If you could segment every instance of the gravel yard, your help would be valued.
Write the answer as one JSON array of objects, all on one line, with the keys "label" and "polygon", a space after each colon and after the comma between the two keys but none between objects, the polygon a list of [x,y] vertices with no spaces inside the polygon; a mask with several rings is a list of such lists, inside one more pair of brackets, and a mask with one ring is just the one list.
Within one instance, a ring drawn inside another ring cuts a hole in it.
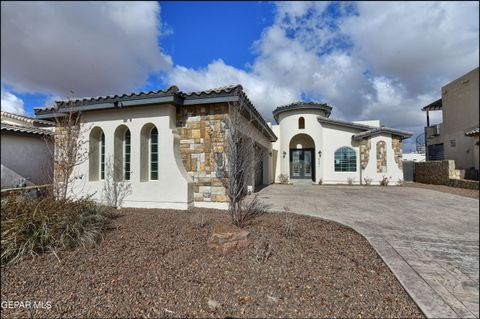
[{"label": "gravel yard", "polygon": [[[3,267],[1,285],[2,317],[34,316],[43,317],[227,317],[423,317],[421,313],[388,268],[365,239],[353,230],[338,224],[311,217],[292,214],[279,214],[269,213],[253,221],[246,229],[250,231],[256,247],[267,241],[273,248],[273,254],[263,263],[256,263],[255,246],[241,251],[224,255],[210,251],[205,244],[213,224],[230,221],[226,212],[196,208],[193,212],[166,210],[124,209],[114,221],[104,240],[98,247],[57,253],[60,261],[52,254],[34,258],[25,258],[14,265]],[[51,309],[4,308],[5,301],[22,301],[51,302]],[[203,213],[207,222],[205,227],[192,227]],[[290,224],[291,236],[285,237],[285,224]]]}]

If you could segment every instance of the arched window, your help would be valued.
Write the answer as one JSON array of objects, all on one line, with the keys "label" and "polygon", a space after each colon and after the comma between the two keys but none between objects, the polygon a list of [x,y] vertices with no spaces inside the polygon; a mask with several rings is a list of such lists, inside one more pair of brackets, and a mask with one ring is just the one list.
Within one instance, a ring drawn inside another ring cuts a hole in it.
[{"label": "arched window", "polygon": [[150,132],[149,145],[150,143],[150,180],[158,180],[158,131],[156,127],[153,127]]},{"label": "arched window", "polygon": [[105,177],[105,135],[100,127],[94,127],[91,131],[89,137],[89,180],[94,181],[103,180]]},{"label": "arched window", "polygon": [[[126,125],[122,124],[116,128],[114,135],[114,159],[112,163],[113,167],[113,175],[114,179],[118,181],[125,180],[130,180],[131,176],[131,133],[129,129]],[[108,174],[112,174],[109,171]]]},{"label": "arched window", "polygon": [[100,141],[100,179],[103,180],[105,179],[105,135],[102,130]]},{"label": "arched window", "polygon": [[335,151],[334,158],[334,167],[336,172],[355,172],[356,170],[356,154],[355,150],[349,147],[341,147]]},{"label": "arched window", "polygon": [[305,129],[305,121],[304,117],[300,117],[298,121],[298,128],[301,129]]},{"label": "arched window", "polygon": [[131,162],[131,135],[129,130],[127,128],[127,130],[124,135],[124,142],[123,140],[124,148],[124,180],[130,180]]},{"label": "arched window", "polygon": [[387,154],[386,143],[383,141],[379,141],[376,145],[376,151],[377,157],[376,155],[377,163],[377,172],[380,173],[386,173],[387,171]]},{"label": "arched window", "polygon": [[151,123],[147,123],[142,127],[141,132],[140,159],[140,180],[143,182],[154,180],[158,180],[159,174],[159,149],[158,130],[155,125]]}]

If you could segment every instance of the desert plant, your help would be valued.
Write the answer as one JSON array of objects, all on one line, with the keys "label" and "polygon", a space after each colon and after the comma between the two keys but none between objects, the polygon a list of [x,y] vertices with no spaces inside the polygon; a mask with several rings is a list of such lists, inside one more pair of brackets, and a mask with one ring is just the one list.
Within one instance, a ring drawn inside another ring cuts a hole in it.
[{"label": "desert plant", "polygon": [[351,177],[350,176],[347,180],[348,185],[353,185],[355,179]]},{"label": "desert plant", "polygon": [[194,228],[199,229],[204,228],[208,223],[204,212],[196,212],[191,216],[190,221]]},{"label": "desert plant", "polygon": [[319,180],[318,184],[321,185],[323,184],[323,179],[322,178],[320,179]]},{"label": "desert plant", "polygon": [[130,181],[120,180],[115,176],[115,171],[122,167],[122,163],[111,159],[105,163],[105,178],[103,186],[103,193],[104,199],[107,205],[118,209],[122,207],[123,201],[127,196],[132,193]]},{"label": "desert plant", "polygon": [[51,195],[44,198],[26,199],[21,196],[13,196],[1,200],[1,264],[12,262],[25,255],[35,255],[47,252],[55,252],[56,250],[81,246],[87,247],[96,244],[106,229],[113,215],[111,208],[97,204],[89,199],[72,200],[64,199],[56,199]]},{"label": "desert plant", "polygon": [[371,184],[373,180],[372,178],[364,178],[365,185],[371,185]]},{"label": "desert plant", "polygon": [[278,174],[278,179],[280,184],[289,184],[289,179],[288,175],[284,174],[280,174],[279,176]]},{"label": "desert plant", "polygon": [[263,241],[259,243],[261,244],[256,245],[255,248],[255,260],[258,264],[262,264],[265,263],[272,254],[273,250],[271,244]]},{"label": "desert plant", "polygon": [[388,186],[389,182],[389,178],[385,176],[382,176],[382,179],[380,183],[381,186]]},{"label": "desert plant", "polygon": [[247,221],[264,212],[265,207],[256,196],[252,199],[246,202],[249,188],[254,182],[255,169],[264,155],[265,150],[256,144],[253,137],[256,133],[255,122],[257,117],[248,105],[248,100],[239,88],[236,93],[239,98],[237,102],[229,103],[229,114],[224,118],[225,130],[225,149],[223,153],[219,153],[215,157],[216,173],[225,188],[229,206],[229,210],[232,220],[232,224],[239,227],[243,227]]},{"label": "desert plant", "polygon": [[401,178],[400,177],[396,183],[398,186],[402,186],[404,183],[403,179]]}]

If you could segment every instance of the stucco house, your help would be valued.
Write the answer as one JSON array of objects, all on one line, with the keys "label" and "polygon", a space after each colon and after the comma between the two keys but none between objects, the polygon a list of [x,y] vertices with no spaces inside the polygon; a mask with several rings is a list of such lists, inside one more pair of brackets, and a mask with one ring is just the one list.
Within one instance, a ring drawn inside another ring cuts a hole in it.
[{"label": "stucco house", "polygon": [[1,111],[1,184],[2,188],[31,185],[40,185],[50,183],[53,167],[51,153],[53,149],[52,130],[53,123],[20,115]]},{"label": "stucco house", "polygon": [[260,160],[254,170],[250,188],[275,182],[280,174],[286,174],[293,181],[305,180],[311,183],[361,183],[367,178],[377,185],[385,177],[394,182],[402,178],[402,139],[410,137],[410,133],[380,126],[379,121],[357,122],[346,122],[329,118],[332,108],[328,105],[310,102],[300,102],[277,108],[273,113],[278,125],[273,125],[265,121],[248,98],[240,85],[196,92],[182,92],[175,85],[165,90],[62,101],[57,101],[55,105],[34,109],[38,119],[49,119],[61,115],[69,108],[81,112],[88,146],[89,160],[81,164],[74,173],[76,177],[74,191],[78,194],[88,194],[99,200],[103,200],[105,179],[108,173],[108,163],[116,163],[113,168],[115,176],[128,182],[132,191],[124,198],[123,206],[188,209],[193,206],[204,207],[227,208],[225,190],[219,177],[218,158],[224,156],[225,148],[226,120],[231,113],[232,103],[240,101],[247,106],[244,116],[249,118],[249,137],[253,139],[260,155]]}]

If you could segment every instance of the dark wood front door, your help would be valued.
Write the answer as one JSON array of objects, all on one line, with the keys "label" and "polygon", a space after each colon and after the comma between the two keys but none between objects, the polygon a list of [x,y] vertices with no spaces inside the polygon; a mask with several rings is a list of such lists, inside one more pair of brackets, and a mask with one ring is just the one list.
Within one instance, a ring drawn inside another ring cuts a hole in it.
[{"label": "dark wood front door", "polygon": [[310,179],[314,180],[314,167],[315,161],[313,156],[315,151],[312,149],[290,149],[290,179]]}]

